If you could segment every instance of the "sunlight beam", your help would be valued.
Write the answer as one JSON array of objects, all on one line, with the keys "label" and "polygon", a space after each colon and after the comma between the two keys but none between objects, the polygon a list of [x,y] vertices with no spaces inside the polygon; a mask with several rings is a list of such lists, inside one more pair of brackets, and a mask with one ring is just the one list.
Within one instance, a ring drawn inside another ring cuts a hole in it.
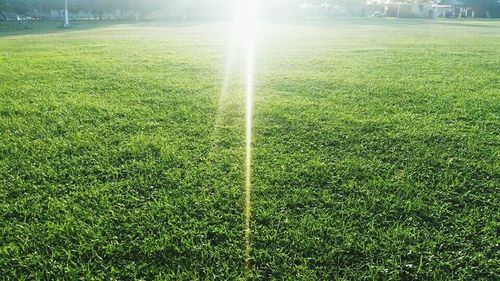
[{"label": "sunlight beam", "polygon": [[252,191],[252,183],[251,179],[252,169],[252,129],[254,86],[254,55],[256,24],[256,1],[252,0],[240,0],[235,18],[235,27],[241,36],[244,45],[245,55],[246,73],[245,94],[246,98],[245,105],[245,188],[245,207],[244,211],[245,219],[244,239],[245,243],[245,274],[248,278],[251,273],[250,266],[251,244],[251,223],[252,203],[251,199]]}]

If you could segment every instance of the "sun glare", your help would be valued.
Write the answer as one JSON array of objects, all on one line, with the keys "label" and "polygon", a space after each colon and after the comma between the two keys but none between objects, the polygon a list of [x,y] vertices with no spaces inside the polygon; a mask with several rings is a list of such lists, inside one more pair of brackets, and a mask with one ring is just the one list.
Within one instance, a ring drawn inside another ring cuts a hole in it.
[{"label": "sun glare", "polygon": [[246,70],[245,94],[246,98],[245,109],[246,111],[245,116],[246,124],[245,148],[246,152],[245,159],[245,232],[244,236],[245,242],[245,264],[247,273],[249,273],[250,263],[249,265],[251,246],[250,240],[251,230],[251,204],[252,184],[251,180],[252,156],[252,127],[253,107],[254,85],[254,66],[255,60],[254,56],[256,24],[256,1],[250,0],[243,0],[238,3],[235,15],[233,32],[238,33],[241,42],[244,47]]}]

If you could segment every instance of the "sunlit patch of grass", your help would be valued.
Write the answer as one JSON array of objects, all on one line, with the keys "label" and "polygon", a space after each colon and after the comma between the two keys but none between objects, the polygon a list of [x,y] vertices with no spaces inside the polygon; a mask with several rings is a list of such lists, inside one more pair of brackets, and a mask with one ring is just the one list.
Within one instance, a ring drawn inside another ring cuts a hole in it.
[{"label": "sunlit patch of grass", "polygon": [[[252,239],[251,266],[255,278],[299,280],[324,279],[445,279],[492,280],[498,278],[498,175],[500,46],[498,39],[500,24],[493,21],[449,22],[374,20],[301,21],[293,24],[265,24],[257,38],[255,90]],[[223,24],[118,24],[62,31],[50,23],[20,31],[9,23],[0,23],[0,275],[13,278],[181,279],[243,279],[244,263],[244,166],[245,148],[244,81],[237,64],[226,94],[220,99],[230,26]]]},{"label": "sunlit patch of grass", "polygon": [[254,252],[255,274],[265,279],[324,280],[343,278],[348,280],[371,279],[495,279],[499,273],[495,265],[499,260],[496,238],[498,215],[498,113],[500,108],[499,83],[500,64],[499,42],[493,37],[500,29],[465,28],[454,25],[407,25],[403,22],[395,25],[343,25],[281,26],[262,35],[266,39],[261,54],[256,103],[254,182]]}]

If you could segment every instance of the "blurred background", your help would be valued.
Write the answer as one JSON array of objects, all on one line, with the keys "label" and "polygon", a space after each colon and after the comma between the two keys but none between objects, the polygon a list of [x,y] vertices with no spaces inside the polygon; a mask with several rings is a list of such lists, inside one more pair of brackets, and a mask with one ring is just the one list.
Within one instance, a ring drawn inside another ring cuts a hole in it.
[{"label": "blurred background", "polygon": [[[413,18],[435,18],[439,17],[452,18],[489,18],[500,17],[500,0],[444,0],[436,1],[416,0],[404,1],[382,0],[269,0],[260,2],[259,15],[264,18],[271,19],[312,18],[351,17],[390,17]],[[139,21],[150,20],[181,20],[228,19],[232,17],[234,5],[238,1],[228,0],[68,0],[70,19],[91,20],[122,20],[126,19]],[[0,0],[0,20],[47,20],[62,19],[64,15],[64,0]]]}]

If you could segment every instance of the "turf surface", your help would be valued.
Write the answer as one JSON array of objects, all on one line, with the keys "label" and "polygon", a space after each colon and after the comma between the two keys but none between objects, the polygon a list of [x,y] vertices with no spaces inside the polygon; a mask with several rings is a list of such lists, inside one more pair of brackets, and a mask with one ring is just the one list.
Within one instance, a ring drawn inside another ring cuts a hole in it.
[{"label": "turf surface", "polygon": [[[257,40],[253,167],[251,275],[256,279],[317,280],[407,279],[496,280],[500,278],[499,262],[500,50],[500,21],[468,21],[366,20],[358,19],[261,25]],[[0,23],[0,275],[5,278],[50,279],[244,279],[244,106],[242,62],[237,52],[231,65],[227,60],[230,25],[222,23],[77,24],[68,32],[49,22],[24,29],[13,23]]]}]

